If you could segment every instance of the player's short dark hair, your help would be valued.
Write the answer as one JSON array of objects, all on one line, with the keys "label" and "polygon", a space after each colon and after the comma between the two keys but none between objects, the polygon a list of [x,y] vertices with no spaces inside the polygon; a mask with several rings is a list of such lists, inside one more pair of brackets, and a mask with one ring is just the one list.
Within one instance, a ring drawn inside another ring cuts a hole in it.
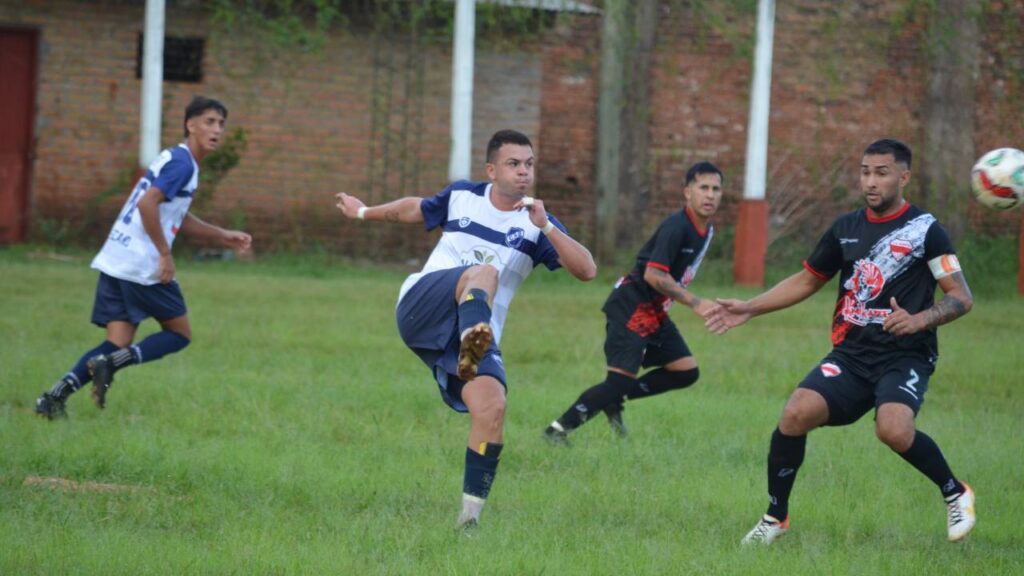
[{"label": "player's short dark hair", "polygon": [[487,146],[486,155],[486,162],[490,163],[498,150],[505,144],[512,144],[528,146],[532,149],[532,143],[526,135],[517,131],[507,129],[496,132],[491,138]]},{"label": "player's short dark hair", "polygon": [[882,155],[891,154],[897,163],[902,163],[906,165],[908,169],[911,167],[912,157],[912,151],[906,144],[894,139],[879,139],[868,146],[865,150],[863,155]]},{"label": "player's short dark hair", "polygon": [[226,106],[218,100],[196,95],[186,107],[184,121],[184,134],[186,138],[190,135],[187,126],[187,122],[194,117],[200,116],[209,110],[216,110],[227,120],[228,112]]},{"label": "player's short dark hair", "polygon": [[685,187],[696,181],[698,175],[705,174],[717,174],[720,178],[721,181],[724,185],[724,176],[719,168],[707,161],[701,161],[690,167],[686,174],[684,185]]}]

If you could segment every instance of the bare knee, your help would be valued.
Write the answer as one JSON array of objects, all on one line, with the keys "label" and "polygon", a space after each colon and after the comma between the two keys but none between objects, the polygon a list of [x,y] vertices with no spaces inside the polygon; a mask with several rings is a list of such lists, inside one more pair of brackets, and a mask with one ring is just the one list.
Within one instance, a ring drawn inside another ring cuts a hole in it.
[{"label": "bare knee", "polygon": [[827,404],[821,395],[810,390],[798,389],[790,398],[783,410],[778,429],[787,436],[801,436],[826,423],[828,419],[828,409]]},{"label": "bare knee", "polygon": [[916,431],[913,426],[908,427],[900,425],[883,425],[880,421],[876,426],[876,435],[879,440],[898,453],[903,453],[910,449],[912,445]]},{"label": "bare knee", "polygon": [[485,401],[478,403],[472,407],[471,414],[472,419],[489,430],[498,431],[502,430],[506,408],[506,398],[502,395],[497,395]]}]

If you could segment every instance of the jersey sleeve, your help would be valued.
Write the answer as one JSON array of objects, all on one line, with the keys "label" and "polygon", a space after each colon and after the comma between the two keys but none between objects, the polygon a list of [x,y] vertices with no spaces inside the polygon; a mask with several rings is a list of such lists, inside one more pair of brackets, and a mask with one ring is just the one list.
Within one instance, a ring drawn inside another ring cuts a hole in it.
[{"label": "jersey sleeve", "polygon": [[831,279],[843,266],[843,253],[835,231],[835,224],[825,232],[808,258],[803,263],[805,269],[816,276],[824,280]]},{"label": "jersey sleeve", "polygon": [[[173,200],[191,180],[194,172],[194,165],[190,157],[185,154],[179,154],[171,150],[164,150],[156,164],[155,169],[151,168],[154,174],[154,179],[150,186],[159,188],[167,200]],[[164,160],[161,166],[159,160]]]},{"label": "jersey sleeve", "polygon": [[685,239],[685,226],[677,225],[673,222],[674,217],[671,217],[662,222],[655,234],[650,256],[647,263],[647,267],[652,267],[666,272],[670,272],[673,260],[682,250]]},{"label": "jersey sleeve", "polygon": [[426,198],[421,202],[420,209],[422,213],[426,230],[429,231],[447,222],[448,216],[449,203],[454,186],[458,183],[452,183],[436,195]]},{"label": "jersey sleeve", "polygon": [[[561,267],[558,254],[546,235],[541,234],[538,239],[537,249],[534,255],[534,266],[544,263],[550,271],[556,270]],[[559,220],[549,213],[548,217],[552,224],[561,231],[568,235],[568,230]]]},{"label": "jersey sleeve", "polygon": [[944,227],[936,220],[929,228],[925,237],[925,253],[924,257],[926,261],[930,261],[935,258],[946,255],[955,255],[956,251]]}]

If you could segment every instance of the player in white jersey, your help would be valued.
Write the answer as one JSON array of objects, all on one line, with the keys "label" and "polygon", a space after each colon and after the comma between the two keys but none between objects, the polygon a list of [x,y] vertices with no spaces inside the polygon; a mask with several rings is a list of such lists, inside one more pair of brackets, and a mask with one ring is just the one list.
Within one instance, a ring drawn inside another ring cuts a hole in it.
[{"label": "player in white jersey", "polygon": [[587,282],[596,275],[596,266],[589,250],[570,237],[563,225],[547,214],[543,201],[528,195],[534,183],[534,154],[530,140],[519,132],[505,130],[494,133],[487,147],[486,170],[490,182],[457,181],[430,198],[408,197],[368,208],[361,200],[344,193],[337,194],[339,208],[348,218],[425,224],[428,231],[440,226],[444,232],[421,272],[411,275],[401,287],[396,313],[400,333],[405,343],[430,368],[444,401],[456,411],[470,413],[471,423],[465,462],[462,510],[456,525],[460,528],[476,524],[494,478],[503,444],[503,427],[506,398],[506,378],[498,345],[508,308],[516,289],[537,264],[544,264],[552,271],[563,265],[574,277]]},{"label": "player in white jersey", "polygon": [[[175,266],[171,250],[174,239],[181,232],[243,251],[252,243],[248,233],[212,226],[187,212],[198,185],[199,162],[218,147],[223,136],[228,109],[219,101],[197,96],[187,106],[184,119],[185,141],[177,146],[163,151],[137,183],[110,231],[107,241],[92,262],[92,267],[100,271],[91,321],[106,329],[106,340],[83,355],[72,369],[36,401],[36,413],[49,419],[66,415],[65,405],[69,396],[91,380],[93,384],[93,399],[101,409],[105,406],[106,395],[116,371],[127,366],[151,361],[181,350],[190,343],[191,333],[184,299],[175,279]],[[160,323],[162,329],[132,346],[139,323],[150,316]]]}]

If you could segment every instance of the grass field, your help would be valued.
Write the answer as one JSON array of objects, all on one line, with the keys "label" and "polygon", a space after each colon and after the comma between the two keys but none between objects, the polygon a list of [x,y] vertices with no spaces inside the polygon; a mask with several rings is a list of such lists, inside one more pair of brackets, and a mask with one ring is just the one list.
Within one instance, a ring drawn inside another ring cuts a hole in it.
[{"label": "grass field", "polygon": [[[770,548],[742,549],[737,542],[761,515],[766,501],[764,464],[768,440],[786,396],[827,349],[833,287],[795,308],[756,320],[720,338],[706,333],[686,309],[672,310],[702,367],[702,379],[693,389],[627,405],[628,440],[615,439],[602,421],[576,432],[569,450],[548,446],[539,432],[583,390],[603,377],[603,302],[611,278],[581,285],[564,274],[535,273],[514,302],[503,345],[510,383],[505,453],[481,526],[469,538],[452,530],[459,506],[467,419],[443,406],[426,369],[402,345],[393,321],[394,300],[404,273],[344,266],[327,259],[264,264],[179,262],[179,278],[191,309],[194,343],[180,354],[119,373],[103,413],[82,392],[69,401],[70,420],[51,423],[33,417],[32,401],[104,335],[88,322],[95,280],[86,263],[30,259],[27,250],[0,251],[0,439],[0,574],[552,574],[1021,574],[1024,570],[1024,465],[1021,331],[1024,301],[1007,288],[977,298],[972,314],[940,331],[942,357],[918,424],[938,441],[956,471],[978,494],[979,525],[966,542],[955,545],[945,541],[945,510],[936,488],[874,438],[871,419],[813,433],[791,505],[792,532]],[[728,286],[707,286],[699,278],[692,288],[700,295],[743,296],[752,293]]]}]

